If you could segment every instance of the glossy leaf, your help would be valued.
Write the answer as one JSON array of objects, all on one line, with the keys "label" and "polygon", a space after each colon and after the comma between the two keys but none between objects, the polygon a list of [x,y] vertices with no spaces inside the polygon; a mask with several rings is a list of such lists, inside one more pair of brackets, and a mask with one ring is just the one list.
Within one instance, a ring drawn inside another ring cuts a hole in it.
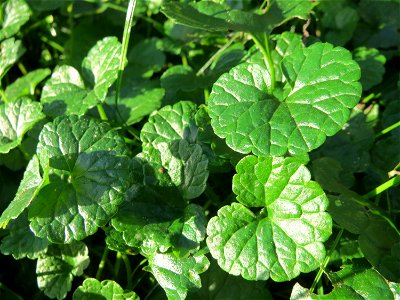
[{"label": "glossy leaf", "polygon": [[87,93],[82,79],[77,70],[72,67],[66,65],[55,67],[50,79],[46,83],[42,91],[41,98],[41,102],[44,108],[44,112],[48,115],[54,117],[66,114],[72,114],[83,115],[92,105],[83,101]]},{"label": "glossy leaf", "polygon": [[110,280],[105,280],[101,282],[93,278],[89,278],[84,280],[83,284],[77,288],[73,295],[73,300],[139,300],[139,297],[133,292],[124,292],[120,285],[114,281]]},{"label": "glossy leaf", "polygon": [[0,250],[2,254],[7,255],[12,255],[16,259],[21,259],[26,257],[30,259],[37,259],[41,255],[45,253],[49,244],[48,240],[46,239],[36,237],[33,233],[29,228],[29,224],[25,214],[15,221],[12,222],[9,227],[10,231],[8,235],[1,240]]},{"label": "glossy leaf", "polygon": [[20,145],[25,134],[29,130],[36,124],[45,117],[42,110],[40,103],[32,101],[26,98],[23,98],[15,102],[4,103],[0,104],[0,153],[7,153],[12,149]]},{"label": "glossy leaf", "polygon": [[30,204],[34,198],[38,193],[45,181],[45,177],[43,179],[40,173],[39,162],[36,154],[31,160],[26,168],[23,178],[19,186],[17,193],[12,201],[9,205],[3,212],[0,218],[0,227],[5,228],[11,219],[16,219]]},{"label": "glossy leaf", "polygon": [[155,253],[153,256],[149,257],[149,266],[145,268],[152,273],[161,287],[164,289],[169,299],[185,299],[188,292],[192,289],[201,288],[201,280],[199,275],[207,270],[209,265],[209,262],[206,256],[200,254],[191,256],[184,258],[179,258],[171,253]]},{"label": "glossy leaf", "polygon": [[91,49],[86,57],[82,62],[83,76],[87,80],[92,91],[86,97],[85,101],[94,105],[99,101],[104,101],[110,86],[114,83],[117,78],[118,74],[119,63],[121,59],[121,45],[116,37],[107,37],[95,43],[97,44]]},{"label": "glossy leaf", "polygon": [[5,5],[4,9],[2,13],[3,17],[2,18],[2,28],[0,31],[0,41],[10,37],[17,33],[22,25],[24,25],[29,19],[31,14],[31,10],[27,4],[24,0],[8,0]]},{"label": "glossy leaf", "polygon": [[393,299],[393,295],[388,284],[385,280],[376,270],[372,269],[359,268],[356,266],[348,265],[338,272],[330,275],[334,287],[333,291],[325,295],[320,295],[312,294],[309,289],[304,288],[297,282],[293,288],[290,299],[294,300],[307,299],[325,299],[329,300],[342,299]]},{"label": "glossy leaf", "polygon": [[8,101],[12,102],[17,100],[21,97],[26,96],[33,96],[35,92],[36,86],[47,77],[51,74],[50,69],[37,69],[19,78],[5,89],[5,95]]},{"label": "glossy leaf", "polygon": [[29,215],[32,230],[38,237],[47,237],[50,241],[58,243],[68,243],[74,240],[80,240],[96,232],[99,226],[104,226],[117,211],[118,207],[123,201],[131,180],[129,158],[125,156],[127,149],[123,139],[108,125],[97,120],[84,117],[70,116],[56,118],[54,122],[46,124],[39,137],[39,143],[37,149],[39,160],[42,165],[49,164],[49,184],[42,188],[30,208]]},{"label": "glossy leaf", "polygon": [[46,254],[42,256],[38,259],[36,268],[37,282],[39,289],[43,290],[46,295],[51,298],[63,299],[71,289],[72,281],[75,276],[80,276],[89,264],[88,249],[84,243],[80,242],[75,242],[68,245],[50,245]]},{"label": "glossy leaf", "polygon": [[[219,209],[218,216],[211,218],[207,227],[207,244],[213,257],[217,260],[221,268],[233,275],[239,275],[248,280],[265,280],[270,277],[275,281],[285,281],[296,277],[302,272],[309,272],[317,268],[323,260],[325,253],[323,242],[327,240],[331,233],[332,221],[330,216],[325,211],[328,204],[327,198],[317,183],[310,180],[310,174],[300,161],[293,158],[258,158],[254,156],[248,156],[241,160],[236,167],[238,174],[233,177],[233,190],[237,195],[237,200],[245,205],[234,203]],[[248,207],[259,207],[266,206],[261,211],[254,213]]]},{"label": "glossy leaf", "polygon": [[24,54],[25,50],[20,40],[15,40],[14,38],[10,38],[1,42],[0,47],[0,80],[4,76],[12,65]]},{"label": "glossy leaf", "polygon": [[300,51],[296,51],[282,60],[281,65],[285,82],[282,87],[277,87],[275,91],[271,91],[271,80],[269,74],[258,64],[242,64],[221,76],[214,85],[209,100],[209,111],[215,133],[219,136],[226,139],[227,144],[236,151],[243,153],[252,152],[257,155],[283,155],[288,152],[294,154],[307,152],[320,146],[325,140],[327,136],[333,135],[340,130],[347,120],[350,114],[349,109],[356,105],[360,97],[361,87],[357,81],[360,77],[360,71],[358,65],[351,59],[351,55],[347,50],[327,44],[317,43]]}]

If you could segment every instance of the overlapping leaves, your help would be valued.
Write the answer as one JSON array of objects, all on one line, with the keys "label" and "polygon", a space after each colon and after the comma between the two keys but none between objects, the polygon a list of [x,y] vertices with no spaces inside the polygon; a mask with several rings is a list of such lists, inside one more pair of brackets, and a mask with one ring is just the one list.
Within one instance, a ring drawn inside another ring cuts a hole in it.
[{"label": "overlapping leaves", "polygon": [[[237,172],[233,180],[233,190],[237,195],[238,203],[222,207],[218,212],[218,216],[212,218],[207,227],[207,243],[211,253],[222,269],[234,275],[239,275],[249,280],[258,280],[271,278],[276,281],[285,281],[296,277],[302,272],[310,272],[319,266],[325,254],[325,249],[323,243],[331,235],[332,218],[325,211],[328,204],[327,198],[322,190],[316,182],[310,181],[310,173],[297,159],[272,157],[260,158],[249,156],[241,160],[236,168]],[[256,214],[249,208],[262,207]]]}]

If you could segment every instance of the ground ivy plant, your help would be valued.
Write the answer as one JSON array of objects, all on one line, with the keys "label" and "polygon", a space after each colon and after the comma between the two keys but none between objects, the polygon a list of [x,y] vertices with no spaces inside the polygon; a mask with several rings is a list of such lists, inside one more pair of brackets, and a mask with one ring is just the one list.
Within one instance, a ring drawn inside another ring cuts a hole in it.
[{"label": "ground ivy plant", "polygon": [[[400,41],[399,4],[396,0],[387,1],[388,8],[371,0],[330,2],[273,0],[267,1],[226,0],[176,1],[55,1],[7,0],[0,4],[0,248],[3,271],[0,275],[0,298],[10,299],[286,299],[397,299],[400,294],[399,165],[400,79],[391,63],[398,65]],[[10,268],[21,273],[15,277],[5,274]],[[386,38],[389,33],[396,38],[397,43]]]}]

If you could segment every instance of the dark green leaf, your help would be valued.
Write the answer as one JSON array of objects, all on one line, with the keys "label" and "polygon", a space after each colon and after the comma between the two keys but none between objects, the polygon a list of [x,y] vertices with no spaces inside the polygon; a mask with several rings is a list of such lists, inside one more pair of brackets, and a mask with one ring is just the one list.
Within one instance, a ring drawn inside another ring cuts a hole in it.
[{"label": "dark green leaf", "polygon": [[12,149],[20,145],[25,134],[29,130],[36,124],[45,117],[42,112],[42,106],[38,103],[26,98],[22,98],[16,102],[0,103],[0,153],[7,153]]},{"label": "dark green leaf", "polygon": [[89,264],[88,249],[84,243],[80,242],[75,242],[68,245],[50,245],[46,254],[40,257],[37,262],[36,272],[37,276],[37,282],[39,289],[43,290],[46,295],[51,298],[63,299],[71,288],[72,281],[75,276],[80,276]]},{"label": "dark green leaf", "polygon": [[37,149],[39,160],[42,165],[49,164],[49,184],[41,189],[29,211],[29,217],[31,221],[31,228],[38,237],[47,237],[51,242],[66,243],[76,240],[80,240],[96,232],[99,226],[104,226],[117,211],[118,207],[124,200],[124,195],[130,184],[130,167],[126,146],[122,138],[106,124],[94,119],[71,116],[56,118],[53,123],[46,124],[39,137],[39,143]]},{"label": "dark green leaf", "polygon": [[353,52],[354,58],[360,66],[361,70],[361,80],[360,80],[364,90],[368,90],[372,87],[378,84],[382,81],[385,71],[384,64],[386,63],[386,59],[377,49],[371,48],[362,47],[358,47]]}]

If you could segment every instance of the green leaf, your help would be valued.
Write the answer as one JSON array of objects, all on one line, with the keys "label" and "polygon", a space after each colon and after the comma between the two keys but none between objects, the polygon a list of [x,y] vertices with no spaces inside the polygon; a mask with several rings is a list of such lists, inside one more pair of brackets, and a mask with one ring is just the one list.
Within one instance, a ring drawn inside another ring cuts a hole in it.
[{"label": "green leaf", "polygon": [[8,236],[4,237],[1,241],[0,250],[2,254],[7,255],[11,255],[16,259],[21,259],[26,257],[30,259],[37,259],[41,255],[45,253],[49,244],[48,240],[46,239],[36,237],[30,229],[29,227],[29,223],[25,215],[19,218],[15,221],[10,224],[10,232]]},{"label": "green leaf", "polygon": [[201,146],[197,144],[189,144],[189,142],[185,140],[181,140],[179,141],[174,141],[168,145],[167,143],[162,143],[157,146],[160,151],[162,164],[166,169],[174,185],[178,187],[184,199],[192,199],[198,197],[204,192],[209,173],[207,169],[208,165],[208,158],[203,154]]},{"label": "green leaf", "polygon": [[0,31],[0,41],[4,39],[8,38],[14,35],[19,31],[21,26],[25,24],[29,19],[31,14],[31,10],[24,0],[8,0],[5,5],[4,10],[2,13],[3,16],[2,21],[2,28]]},{"label": "green leaf", "polygon": [[21,98],[19,101],[0,104],[0,153],[7,153],[12,149],[20,145],[25,134],[29,130],[36,124],[45,117],[42,110],[40,103],[32,101],[26,98]]},{"label": "green leaf", "polygon": [[[270,277],[275,281],[285,281],[296,277],[302,272],[310,272],[319,266],[325,255],[324,241],[328,239],[331,233],[332,223],[331,217],[325,211],[329,201],[317,183],[310,180],[310,174],[300,161],[293,158],[258,158],[254,156],[247,156],[239,162],[236,168],[238,173],[233,177],[233,190],[237,195],[237,200],[245,205],[234,203],[219,209],[218,216],[211,218],[207,227],[207,244],[213,257],[217,260],[221,268],[233,275],[239,275],[248,280],[265,280]],[[260,211],[254,213],[244,205],[251,207],[257,207],[266,206]]]},{"label": "green leaf", "polygon": [[37,69],[24,75],[25,76],[20,77],[14,82],[12,84],[8,85],[5,91],[6,99],[11,102],[13,102],[24,96],[34,96],[35,92],[36,86],[48,76],[51,74],[50,69]]},{"label": "green leaf", "polygon": [[120,285],[114,281],[110,280],[105,280],[101,282],[93,278],[89,278],[84,280],[83,284],[77,288],[73,295],[73,299],[78,300],[139,300],[139,297],[133,292],[124,292]]},{"label": "green leaf", "polygon": [[40,237],[46,237],[54,243],[68,243],[74,240],[80,240],[96,232],[99,226],[104,226],[117,211],[118,207],[124,200],[125,193],[130,185],[131,180],[129,158],[124,154],[127,154],[127,148],[122,137],[108,125],[97,120],[85,117],[72,116],[66,117],[58,117],[51,123],[45,125],[39,137],[37,152],[41,165],[49,164],[49,184],[42,188],[30,208],[29,215],[33,232]]},{"label": "green leaf", "polygon": [[209,265],[208,259],[203,254],[194,255],[184,258],[179,258],[171,253],[155,253],[153,256],[149,257],[149,266],[145,268],[152,273],[161,287],[163,288],[167,295],[168,299],[185,299],[186,295],[191,289],[200,288],[201,286],[201,280],[199,275],[207,270]]},{"label": "green leaf", "polygon": [[85,99],[88,103],[92,103],[92,106],[96,105],[98,101],[102,101],[106,98],[109,87],[117,80],[119,64],[121,59],[121,50],[122,46],[116,37],[107,37],[95,43],[97,44],[89,51],[87,56],[82,63],[83,76],[88,81],[89,85],[92,90]]},{"label": "green leaf", "polygon": [[355,61],[360,65],[361,71],[361,80],[360,80],[364,90],[368,90],[372,87],[378,84],[383,80],[383,76],[385,72],[384,64],[386,63],[386,59],[384,55],[380,54],[378,50],[374,48],[359,47],[354,50],[353,54]]},{"label": "green leaf", "polygon": [[304,288],[297,282],[293,288],[290,300],[311,299],[325,299],[329,300],[340,299],[393,299],[393,294],[390,289],[388,284],[385,280],[376,270],[372,269],[361,268],[353,265],[347,265],[340,271],[330,275],[334,287],[333,291],[325,295],[320,295],[312,294],[309,289]]},{"label": "green leaf", "polygon": [[45,179],[41,177],[39,163],[37,156],[35,155],[31,160],[25,170],[24,176],[19,186],[17,193],[12,201],[9,205],[3,212],[0,218],[0,227],[5,228],[11,219],[16,219],[30,204],[41,188],[45,181]]},{"label": "green leaf", "polygon": [[211,259],[211,263],[209,269],[201,275],[201,279],[202,285],[201,289],[192,293],[189,293],[187,299],[192,300],[202,299],[219,300],[223,300],[227,299],[234,300],[244,300],[248,299],[255,300],[268,300],[273,299],[264,282],[257,282],[244,280],[243,278],[237,276],[233,276],[222,270],[214,259]]},{"label": "green leaf", "polygon": [[259,32],[265,32],[269,33],[274,28],[295,17],[306,19],[312,7],[311,3],[307,1],[292,1],[276,0],[271,2],[268,11],[263,15],[232,9],[228,6],[210,1],[202,1],[195,3],[187,4],[174,1],[166,1],[163,5],[162,12],[175,22],[187,26],[210,31],[229,31],[227,30],[241,31],[254,33]]},{"label": "green leaf", "polygon": [[361,233],[359,237],[359,242],[361,250],[365,256],[365,257],[377,271],[389,281],[400,282],[400,237],[396,231],[391,227],[384,220],[376,218],[371,218],[369,224]]},{"label": "green leaf", "polygon": [[327,136],[331,136],[338,132],[346,122],[350,114],[349,109],[355,106],[359,100],[361,92],[361,86],[357,81],[360,77],[360,71],[358,65],[351,58],[351,54],[346,50],[339,47],[335,48],[329,44],[316,43],[309,47],[292,53],[284,58],[281,63],[282,70],[285,81],[282,86],[278,86],[275,91],[271,91],[271,80],[267,71],[258,64],[242,64],[221,76],[214,85],[208,102],[210,115],[215,133],[219,136],[226,139],[227,144],[233,149],[241,153],[247,153],[252,152],[257,155],[268,155],[281,156],[288,152],[292,154],[298,154],[310,151],[320,146],[325,140]]},{"label": "green leaf", "polygon": [[43,290],[46,295],[51,298],[63,299],[71,289],[72,280],[76,276],[80,276],[89,264],[88,249],[84,243],[80,242],[75,242],[68,245],[50,245],[46,254],[42,256],[38,259],[36,268],[37,282],[39,289]]},{"label": "green leaf", "polygon": [[2,79],[12,65],[24,54],[25,50],[20,40],[15,40],[14,38],[10,38],[1,42],[0,47],[0,79]]},{"label": "green leaf", "polygon": [[83,115],[93,104],[83,101],[87,94],[83,81],[77,70],[70,66],[64,65],[62,66],[57,66],[54,70],[50,79],[48,80],[43,88],[41,96],[41,103],[43,104],[43,108],[46,115],[54,117],[66,114],[72,114]]},{"label": "green leaf", "polygon": [[400,159],[400,153],[398,150],[400,146],[400,135],[390,135],[384,137],[376,142],[371,151],[373,164],[382,170],[387,172],[391,171],[396,168],[399,163]]}]

